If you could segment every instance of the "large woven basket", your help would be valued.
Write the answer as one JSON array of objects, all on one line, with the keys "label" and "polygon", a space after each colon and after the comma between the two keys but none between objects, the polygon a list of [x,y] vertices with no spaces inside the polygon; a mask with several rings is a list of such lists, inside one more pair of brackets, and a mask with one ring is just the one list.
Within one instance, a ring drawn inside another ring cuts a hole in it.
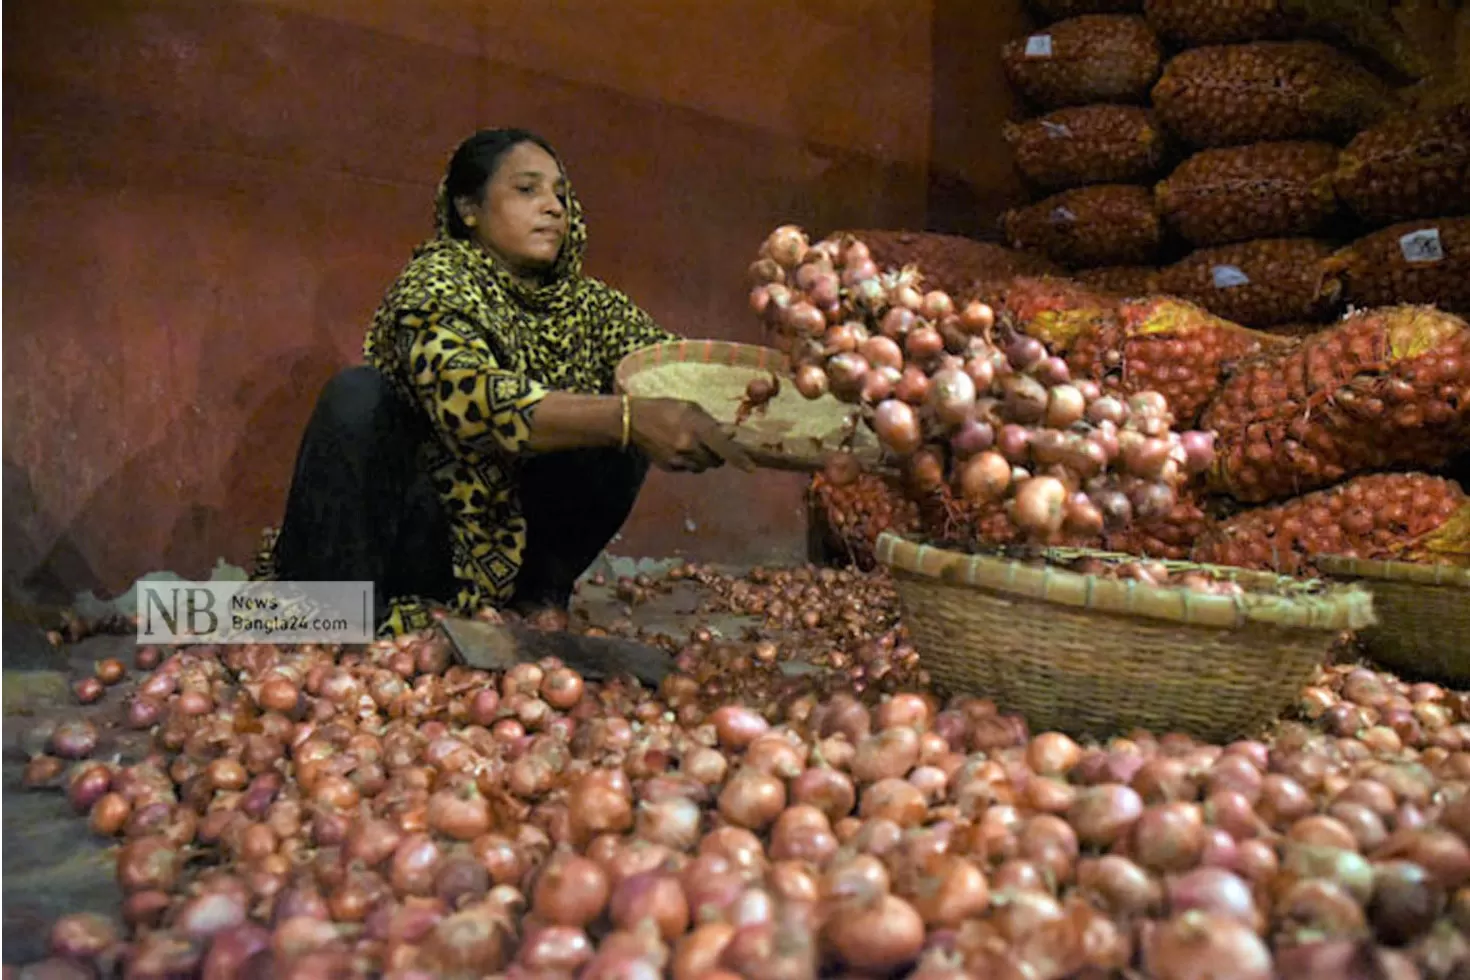
[{"label": "large woven basket", "polygon": [[[985,555],[970,555],[914,543],[887,532],[877,542],[878,559],[893,573],[905,622],[927,672],[949,692],[982,695],[1025,717],[1033,730],[1058,730],[1077,736],[1105,737],[1138,728],[1160,732],[1177,731],[1215,742],[1256,734],[1292,703],[1343,631],[1362,629],[1374,622],[1372,594],[1356,585],[1299,581],[1255,571],[1168,561],[1170,569],[1201,569],[1256,590],[1237,597],[1210,595]],[[1133,556],[1055,549],[1051,558],[1092,556],[1111,561],[1133,561]]]},{"label": "large woven basket", "polygon": [[1315,563],[1324,574],[1361,584],[1373,593],[1377,624],[1360,634],[1367,654],[1387,668],[1411,678],[1459,684],[1470,681],[1470,568],[1441,564],[1367,560],[1341,556],[1319,556]]}]

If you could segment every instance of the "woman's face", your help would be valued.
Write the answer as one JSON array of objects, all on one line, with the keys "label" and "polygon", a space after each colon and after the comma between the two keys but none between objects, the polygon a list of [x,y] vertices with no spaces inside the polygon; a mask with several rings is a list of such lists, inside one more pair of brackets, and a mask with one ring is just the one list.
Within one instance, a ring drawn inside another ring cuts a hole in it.
[{"label": "woman's face", "polygon": [[462,203],[461,215],[480,244],[503,261],[517,274],[533,275],[554,266],[568,229],[567,209],[564,202],[565,181],[555,157],[534,143],[524,142],[515,146],[502,157],[497,170],[486,184],[483,199],[478,205],[472,201]]}]

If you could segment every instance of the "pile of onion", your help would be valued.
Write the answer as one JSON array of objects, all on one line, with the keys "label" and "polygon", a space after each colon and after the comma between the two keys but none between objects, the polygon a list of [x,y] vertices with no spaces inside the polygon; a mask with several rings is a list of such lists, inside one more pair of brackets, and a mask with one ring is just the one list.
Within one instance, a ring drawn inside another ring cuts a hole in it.
[{"label": "pile of onion", "polygon": [[808,399],[831,395],[856,407],[885,449],[903,461],[911,492],[918,497],[946,488],[972,508],[1002,512],[1021,539],[1044,543],[1098,541],[1106,531],[1169,515],[1188,480],[1209,470],[1214,458],[1213,435],[1200,431],[1177,432],[1165,398],[1146,390],[1122,398],[1104,393],[1097,381],[1073,378],[1064,358],[1052,355],[1040,340],[1020,334],[979,300],[959,304],[942,290],[921,291],[919,269],[879,270],[865,244],[847,235],[811,243],[801,230],[787,224],[770,233],[751,268],[751,307],[789,357],[794,385]]},{"label": "pile of onion", "polygon": [[[250,645],[139,650],[132,679],[118,686],[126,725],[152,740],[147,757],[123,762],[98,756],[100,731],[88,721],[57,724],[25,741],[44,750],[27,768],[27,782],[60,789],[93,833],[115,840],[121,923],[78,912],[54,923],[46,975],[217,976],[676,977],[958,976],[1219,978],[1448,977],[1470,958],[1470,697],[1349,665],[1328,669],[1303,695],[1302,716],[1263,738],[1213,746],[1179,734],[1134,732],[1098,744],[1038,731],[984,699],[929,694],[884,577],[828,568],[758,569],[743,578],[682,564],[668,578],[704,589],[708,609],[766,613],[797,632],[723,639],[701,626],[679,647],[675,670],[655,692],[621,679],[594,684],[553,659],[492,673],[452,665],[443,639],[427,633],[357,648]],[[788,677],[779,666],[798,655],[830,669]]]}]

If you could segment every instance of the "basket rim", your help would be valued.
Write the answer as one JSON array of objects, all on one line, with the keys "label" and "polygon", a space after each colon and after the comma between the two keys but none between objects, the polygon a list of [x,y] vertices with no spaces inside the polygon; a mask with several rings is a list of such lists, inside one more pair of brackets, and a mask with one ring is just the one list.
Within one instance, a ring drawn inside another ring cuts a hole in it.
[{"label": "basket rim", "polygon": [[[1355,583],[1328,583],[1322,595],[1296,597],[1250,592],[1236,596],[1201,594],[1185,588],[1148,586],[1131,579],[1121,580],[988,555],[970,555],[910,540],[891,531],[883,531],[876,542],[875,557],[887,567],[949,585],[977,588],[1096,611],[1172,622],[1191,627],[1232,629],[1250,625],[1329,631],[1358,630],[1377,624],[1371,591]],[[1194,568],[1234,575],[1267,576],[1278,581],[1300,583],[1295,579],[1231,567],[1188,562],[1165,562],[1172,567]],[[1086,549],[1057,549],[1073,555],[1090,554],[1101,558],[1137,560],[1136,556]]]},{"label": "basket rim", "polygon": [[614,380],[618,391],[625,391],[628,379],[637,373],[666,364],[685,363],[698,363],[769,370],[785,370],[786,356],[774,348],[737,342],[705,339],[682,339],[657,344],[635,350],[620,360],[614,370]]},{"label": "basket rim", "polygon": [[1394,582],[1417,585],[1470,589],[1470,568],[1443,563],[1424,563],[1393,560],[1362,559],[1350,555],[1319,555],[1312,561],[1324,572],[1330,575],[1369,581]]}]

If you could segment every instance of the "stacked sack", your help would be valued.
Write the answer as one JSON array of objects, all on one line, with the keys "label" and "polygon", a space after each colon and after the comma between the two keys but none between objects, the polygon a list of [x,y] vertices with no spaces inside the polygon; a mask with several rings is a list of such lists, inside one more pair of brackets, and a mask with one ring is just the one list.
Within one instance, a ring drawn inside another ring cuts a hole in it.
[{"label": "stacked sack", "polygon": [[916,267],[920,273],[924,290],[941,290],[955,297],[968,296],[987,291],[1017,276],[1044,276],[1061,271],[1041,254],[1009,249],[999,245],[954,235],[906,230],[880,229],[859,229],[833,233],[853,236],[868,246],[874,263],[883,270]]},{"label": "stacked sack", "polygon": [[1470,323],[1436,307],[1404,305],[1361,310],[1304,339],[1245,359],[1202,413],[1201,427],[1215,432],[1216,464],[1209,476],[1210,489],[1238,504],[1260,504],[1217,523],[1195,541],[1194,560],[1295,573],[1309,570],[1313,556],[1336,553],[1363,558],[1470,564],[1470,508],[1458,483],[1428,474],[1449,466],[1470,444]]},{"label": "stacked sack", "polygon": [[1011,247],[1037,250],[1099,289],[1130,294],[1151,291],[1150,273],[1164,246],[1164,230],[1153,200],[1151,185],[1168,165],[1170,145],[1148,105],[1149,91],[1159,77],[1164,55],[1158,39],[1141,14],[1143,0],[1035,0],[1035,5],[1051,24],[1003,46],[1001,58],[1009,82],[1034,115],[1003,130],[1018,169],[1039,200],[1009,211],[1001,218],[1005,236]]},{"label": "stacked sack", "polygon": [[1400,112],[1357,135],[1342,152],[1335,175],[1335,193],[1361,221],[1375,229],[1336,253],[1328,264],[1331,273],[1340,277],[1347,301],[1363,306],[1399,303],[1431,304],[1462,314],[1470,314],[1470,103],[1461,103]]},{"label": "stacked sack", "polygon": [[1343,285],[1332,272],[1333,236],[1342,223],[1336,188],[1342,145],[1386,116],[1393,102],[1389,86],[1347,53],[1321,40],[1300,38],[1297,21],[1272,0],[1147,0],[1145,17],[1165,42],[1183,49],[1166,64],[1151,94],[1158,119],[1193,152],[1154,191],[1165,224],[1193,249],[1183,258],[1158,272],[1157,289],[1188,299],[1231,321],[1257,328],[1328,322],[1340,309]]}]

